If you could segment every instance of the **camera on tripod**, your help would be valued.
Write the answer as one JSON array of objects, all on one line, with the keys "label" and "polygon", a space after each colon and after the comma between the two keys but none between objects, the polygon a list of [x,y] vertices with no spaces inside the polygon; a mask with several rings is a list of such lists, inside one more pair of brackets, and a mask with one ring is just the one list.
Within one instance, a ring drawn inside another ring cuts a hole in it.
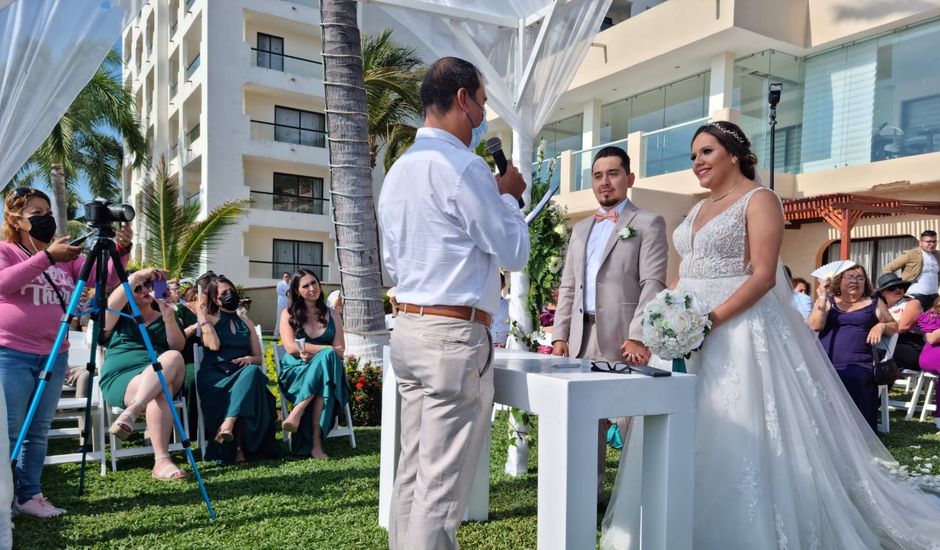
[{"label": "camera on tripod", "polygon": [[120,223],[132,221],[136,214],[134,208],[126,204],[114,204],[110,201],[101,198],[97,198],[84,205],[86,222],[95,227],[110,227],[112,223],[116,222]]}]

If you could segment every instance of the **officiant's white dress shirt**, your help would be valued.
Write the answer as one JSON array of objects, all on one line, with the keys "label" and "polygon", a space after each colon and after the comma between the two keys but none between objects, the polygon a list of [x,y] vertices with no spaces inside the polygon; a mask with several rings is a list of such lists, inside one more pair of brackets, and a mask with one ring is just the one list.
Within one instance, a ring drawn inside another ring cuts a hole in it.
[{"label": "officiant's white dress shirt", "polygon": [[420,305],[452,305],[476,307],[494,316],[499,310],[500,290],[499,267],[518,272],[526,266],[529,253],[529,232],[516,199],[508,194],[500,195],[493,175],[485,161],[449,132],[433,128],[419,128],[413,146],[395,164],[384,180],[379,202],[378,216],[381,229],[383,260],[397,291],[398,303]]},{"label": "officiant's white dress shirt", "polygon": [[[616,224],[611,220],[605,219],[594,223],[588,239],[585,265],[585,277],[584,300],[585,312],[589,314],[595,314],[596,290],[596,278],[602,262],[604,249]],[[629,199],[625,199],[612,208],[620,217],[629,203]],[[597,213],[604,214],[610,211],[598,208]]]}]

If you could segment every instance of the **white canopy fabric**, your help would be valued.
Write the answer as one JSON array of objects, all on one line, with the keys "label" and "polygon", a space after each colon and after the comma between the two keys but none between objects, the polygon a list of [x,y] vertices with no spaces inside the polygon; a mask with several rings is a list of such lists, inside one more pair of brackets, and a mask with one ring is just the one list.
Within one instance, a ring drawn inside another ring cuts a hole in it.
[{"label": "white canopy fabric", "polygon": [[6,184],[44,140],[82,88],[93,75],[108,52],[120,38],[122,30],[139,11],[143,0],[0,0],[0,36],[4,37],[0,45],[0,144],[0,182]]},{"label": "white canopy fabric", "polygon": [[[122,30],[140,8],[142,0],[0,0],[0,77],[0,165],[0,181],[4,184],[10,180],[33,152],[38,148],[121,35]],[[0,422],[0,549],[12,548],[10,514],[13,495],[13,482],[9,459],[10,449],[6,422]],[[6,418],[6,403],[0,390],[0,418]]]},{"label": "white canopy fabric", "polygon": [[[489,105],[514,129],[513,160],[518,167],[527,167],[532,160],[532,144],[536,135],[554,111],[559,99],[569,86],[608,10],[611,0],[363,0],[370,5],[367,10],[379,9],[396,20],[437,57],[454,56],[473,62],[485,76]],[[521,170],[529,178],[528,169]]]},{"label": "white canopy fabric", "polygon": [[[379,10],[395,20],[414,37],[406,41],[413,44],[420,42],[437,57],[454,56],[473,62],[485,77],[489,105],[513,128],[512,160],[530,184],[534,139],[553,112],[560,98],[566,91],[585,56],[611,4],[611,0],[360,0],[369,5],[364,13],[370,18],[370,10]],[[530,282],[526,273],[513,273],[511,277],[510,317],[526,332],[532,331],[532,321],[525,304]],[[509,347],[520,347],[519,339],[510,337]]]}]

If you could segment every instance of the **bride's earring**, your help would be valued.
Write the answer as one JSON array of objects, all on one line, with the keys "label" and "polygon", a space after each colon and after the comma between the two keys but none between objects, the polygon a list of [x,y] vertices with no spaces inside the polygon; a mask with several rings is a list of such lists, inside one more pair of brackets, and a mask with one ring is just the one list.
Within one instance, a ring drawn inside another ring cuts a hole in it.
[{"label": "bride's earring", "polygon": [[731,164],[734,165],[738,164],[737,163],[737,159],[736,158],[732,158],[731,160]]}]

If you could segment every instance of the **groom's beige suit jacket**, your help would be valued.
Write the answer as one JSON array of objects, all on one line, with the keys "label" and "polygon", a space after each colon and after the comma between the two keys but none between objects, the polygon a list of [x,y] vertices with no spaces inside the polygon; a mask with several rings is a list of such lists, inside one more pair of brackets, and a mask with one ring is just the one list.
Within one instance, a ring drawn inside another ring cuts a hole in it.
[{"label": "groom's beige suit jacket", "polygon": [[[597,274],[595,292],[596,335],[600,351],[609,362],[623,360],[621,346],[628,339],[642,341],[641,313],[646,303],[665,287],[668,248],[663,217],[637,208],[632,202],[628,202],[614,227],[603,251],[602,262]],[[581,349],[584,323],[584,293],[587,249],[589,237],[595,218],[591,215],[574,226],[568,248],[557,303],[552,335],[553,341],[567,341],[571,356],[577,355]],[[635,231],[635,236],[625,239],[620,238],[620,231],[631,226]]]}]

